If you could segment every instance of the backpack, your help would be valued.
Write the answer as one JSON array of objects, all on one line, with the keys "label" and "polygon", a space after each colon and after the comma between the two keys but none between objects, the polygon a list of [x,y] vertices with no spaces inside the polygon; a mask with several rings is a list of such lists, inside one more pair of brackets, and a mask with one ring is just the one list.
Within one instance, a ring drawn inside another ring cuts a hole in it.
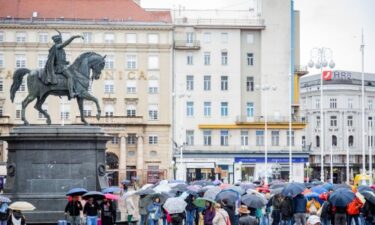
[{"label": "backpack", "polygon": [[281,205],[281,209],[280,209],[282,216],[287,217],[291,217],[293,215],[292,208],[290,204],[290,201],[288,199],[284,199]]},{"label": "backpack", "polygon": [[324,202],[321,208],[321,213],[320,217],[323,218],[330,218],[331,216],[332,207],[330,203],[327,201],[325,202]]},{"label": "backpack", "polygon": [[359,205],[356,199],[354,199],[347,207],[347,214],[350,215],[355,215],[359,214],[360,203]]}]

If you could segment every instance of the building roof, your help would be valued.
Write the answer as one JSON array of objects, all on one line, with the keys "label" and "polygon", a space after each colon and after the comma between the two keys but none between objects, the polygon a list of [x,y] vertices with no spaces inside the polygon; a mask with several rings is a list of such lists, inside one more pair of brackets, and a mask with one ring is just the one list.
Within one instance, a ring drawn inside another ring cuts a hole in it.
[{"label": "building roof", "polygon": [[0,0],[0,18],[5,18],[28,19],[32,18],[33,12],[37,12],[37,18],[50,19],[62,18],[66,19],[83,20],[101,20],[105,19],[111,21],[122,21],[172,23],[170,11],[164,10],[146,10],[132,0]]}]

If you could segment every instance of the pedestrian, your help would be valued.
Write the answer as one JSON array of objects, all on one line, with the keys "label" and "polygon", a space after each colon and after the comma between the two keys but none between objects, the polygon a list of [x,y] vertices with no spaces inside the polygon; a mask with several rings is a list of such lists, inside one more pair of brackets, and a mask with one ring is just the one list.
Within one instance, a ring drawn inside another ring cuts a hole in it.
[{"label": "pedestrian", "polygon": [[222,202],[222,208],[226,211],[229,216],[230,220],[230,223],[233,225],[237,225],[236,222],[235,216],[235,212],[233,208],[233,207],[228,204],[228,199],[222,199],[221,204]]},{"label": "pedestrian", "polygon": [[189,194],[189,195],[185,200],[187,204],[186,208],[186,225],[194,225],[194,219],[196,212],[197,208],[193,203],[195,199],[195,196],[191,194]]},{"label": "pedestrian", "polygon": [[294,220],[296,225],[305,225],[306,223],[306,213],[307,201],[303,194],[299,194],[293,198],[293,212]]},{"label": "pedestrian", "polygon": [[285,197],[282,201],[280,206],[281,220],[281,225],[290,225],[292,224],[293,212],[292,203],[292,199],[289,197]]},{"label": "pedestrian", "polygon": [[213,225],[231,225],[230,219],[228,214],[227,211],[224,210],[219,203],[216,203],[215,206],[215,216],[213,220]]},{"label": "pedestrian", "polygon": [[321,225],[321,221],[319,217],[315,215],[310,215],[307,221],[307,225]]},{"label": "pedestrian", "polygon": [[145,197],[147,196],[145,195],[140,195],[139,202],[138,200],[138,205],[140,217],[140,225],[145,225],[147,220],[147,201]]},{"label": "pedestrian", "polygon": [[102,225],[113,225],[115,222],[115,217],[116,211],[113,206],[112,202],[107,199],[104,199],[100,205],[101,215],[101,221]]},{"label": "pedestrian", "polygon": [[280,222],[280,217],[281,203],[283,200],[283,196],[282,198],[281,194],[276,194],[272,199],[272,211],[271,216],[273,220],[272,223],[272,225],[278,225]]},{"label": "pedestrian", "polygon": [[161,207],[160,198],[158,197],[154,197],[153,200],[153,202],[149,204],[147,208],[148,216],[148,221],[147,225],[158,225],[159,220],[161,217],[162,212]]},{"label": "pedestrian", "polygon": [[170,214],[171,220],[171,225],[183,225],[183,222],[185,217],[185,213],[181,212],[183,213],[180,213]]},{"label": "pedestrian", "polygon": [[307,209],[306,207],[307,213],[309,213],[311,215],[316,215],[321,206],[321,204],[314,198],[310,198],[312,199],[307,202]]},{"label": "pedestrian", "polygon": [[67,204],[64,211],[66,216],[69,215],[69,220],[71,225],[79,225],[80,223],[80,210],[81,212],[83,208],[81,203],[79,200],[79,196],[72,196],[70,200]]},{"label": "pedestrian", "polygon": [[333,210],[334,210],[334,225],[346,225],[347,221],[346,210],[346,206],[344,207],[335,206]]},{"label": "pedestrian", "polygon": [[246,205],[241,205],[238,210],[239,214],[239,225],[258,225],[258,222],[256,218],[252,216],[248,215],[251,214]]},{"label": "pedestrian", "polygon": [[371,203],[370,201],[366,201],[362,209],[362,212],[366,222],[366,225],[374,225],[375,223],[375,204]]},{"label": "pedestrian", "polygon": [[351,203],[347,206],[347,211],[346,209],[347,215],[347,224],[350,225],[351,225],[353,218],[354,220],[356,225],[359,225],[359,219],[360,211],[363,206],[363,204],[359,198],[357,197],[355,197]]},{"label": "pedestrian", "polygon": [[92,197],[90,197],[86,203],[84,207],[83,212],[84,216],[86,216],[86,225],[97,225],[98,217],[98,212],[100,209],[100,207],[96,200]]},{"label": "pedestrian", "polygon": [[332,207],[329,201],[325,201],[320,209],[317,214],[320,218],[323,225],[329,225],[331,224],[332,216]]},{"label": "pedestrian", "polygon": [[0,225],[6,225],[7,223],[7,221],[9,214],[8,204],[5,202],[0,202]]},{"label": "pedestrian", "polygon": [[7,225],[26,225],[26,220],[24,216],[20,210],[12,210],[11,209],[10,214],[7,221]]},{"label": "pedestrian", "polygon": [[125,204],[126,208],[127,220],[128,224],[131,224],[133,217],[135,214],[135,208],[132,197],[128,196],[130,197],[125,198]]},{"label": "pedestrian", "polygon": [[205,208],[202,212],[203,217],[204,225],[213,225],[213,219],[215,216],[215,212],[216,214],[214,207],[213,208],[213,203],[209,201],[206,201]]}]

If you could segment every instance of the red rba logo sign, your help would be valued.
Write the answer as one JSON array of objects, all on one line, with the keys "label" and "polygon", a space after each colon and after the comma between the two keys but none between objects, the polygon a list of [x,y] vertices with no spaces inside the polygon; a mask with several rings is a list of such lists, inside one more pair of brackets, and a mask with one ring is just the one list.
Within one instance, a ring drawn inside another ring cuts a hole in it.
[{"label": "red rba logo sign", "polygon": [[351,80],[352,76],[351,72],[341,71],[337,71],[327,70],[322,72],[322,77],[324,81],[339,80]]},{"label": "red rba logo sign", "polygon": [[334,71],[327,70],[329,71],[324,71],[322,72],[322,76],[323,80],[327,81],[328,80],[332,80],[333,72]]}]

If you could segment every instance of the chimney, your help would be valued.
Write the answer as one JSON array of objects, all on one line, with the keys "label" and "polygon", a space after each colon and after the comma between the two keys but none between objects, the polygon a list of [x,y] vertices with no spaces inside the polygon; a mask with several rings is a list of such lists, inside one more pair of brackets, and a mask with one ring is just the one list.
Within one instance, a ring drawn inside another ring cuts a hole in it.
[{"label": "chimney", "polygon": [[133,2],[134,2],[139,6],[141,6],[141,0],[133,0]]}]

